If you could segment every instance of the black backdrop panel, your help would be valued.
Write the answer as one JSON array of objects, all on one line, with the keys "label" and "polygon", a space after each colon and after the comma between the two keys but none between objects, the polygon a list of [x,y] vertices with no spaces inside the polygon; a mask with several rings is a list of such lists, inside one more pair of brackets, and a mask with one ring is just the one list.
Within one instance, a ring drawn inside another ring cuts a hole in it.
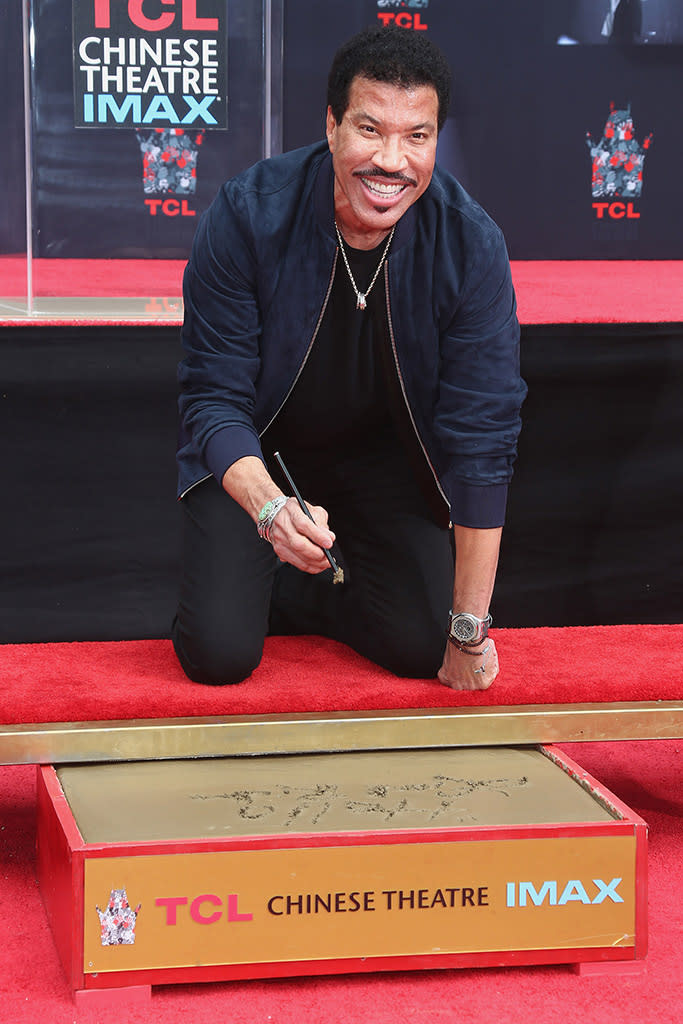
[{"label": "black backdrop panel", "polygon": [[[679,98],[683,89],[683,49],[679,46],[556,45],[552,42],[563,30],[567,10],[581,5],[534,0],[504,4],[497,0],[431,0],[419,8],[405,3],[448,57],[455,75],[451,115],[441,134],[439,158],[503,227],[513,259],[675,259],[683,256],[683,244],[676,217],[671,216],[671,203],[683,157],[683,134],[679,129]],[[375,0],[357,0],[315,8],[306,0],[288,0],[285,6],[284,146],[288,150],[322,135],[327,69],[339,42],[400,6]],[[644,161],[642,193],[629,209],[595,210],[591,184],[591,155],[585,140],[587,131],[599,142],[613,103],[619,108],[630,106],[637,143],[654,133]]]},{"label": "black backdrop panel", "polygon": [[[454,69],[454,104],[441,136],[439,158],[501,224],[514,259],[677,259],[683,257],[683,241],[675,205],[683,159],[683,133],[680,129],[680,97],[683,90],[683,55],[680,0],[649,0],[644,6],[643,45],[608,45],[599,31],[607,0],[525,0],[521,3],[479,0],[346,0],[342,3],[285,0],[284,11],[282,136],[286,150],[323,137],[326,76],[335,49],[353,33],[390,15],[412,19],[413,31],[424,31],[443,48]],[[186,257],[199,213],[206,207],[223,180],[259,158],[263,150],[263,67],[260,2],[231,0],[228,5],[229,131],[206,131],[197,165],[197,188],[186,215],[151,213],[143,194],[141,153],[134,129],[74,129],[71,41],[71,0],[34,0],[36,43],[33,105],[35,254],[50,257],[129,256]],[[8,143],[3,150],[4,187],[10,219],[0,223],[0,252],[15,252],[21,240],[24,193],[21,95],[21,28],[17,5],[12,3],[0,44],[4,66],[0,73],[0,106],[6,119]],[[592,195],[592,157],[585,134],[612,160],[611,142],[601,142],[612,104],[631,113],[633,140],[643,156],[641,194],[631,199],[618,193],[605,198]],[[554,41],[562,34],[574,34],[580,45],[557,46]],[[641,148],[652,133],[649,149]]]},{"label": "black backdrop panel", "polygon": [[147,327],[134,329],[21,329],[0,334],[3,379],[0,412],[4,436],[2,526],[2,569],[0,573],[0,641],[51,641],[63,639],[120,639],[162,635],[168,630],[173,612],[177,573],[177,555],[174,441],[176,430],[175,366],[181,355],[177,331]]},{"label": "black backdrop panel", "polygon": [[[26,253],[26,224],[25,201],[26,192],[25,171],[23,90],[22,17],[21,3],[6,4],[2,12],[2,31],[0,38],[0,129],[2,136],[2,182],[3,196],[0,220],[0,254]],[[0,284],[0,295],[4,291]]]},{"label": "black backdrop panel", "polygon": [[[179,355],[178,332],[172,328],[4,330],[0,335],[3,383],[0,395],[0,426],[3,438],[3,500],[0,510],[0,642],[143,638],[167,635],[174,610],[178,567],[179,512],[175,499],[175,368]],[[677,328],[524,328],[523,371],[529,385],[518,465],[512,487],[500,570],[492,611],[499,627],[680,621],[683,572],[680,515],[683,499],[680,446],[683,429],[683,332]]]},{"label": "black backdrop panel", "polygon": [[495,600],[499,623],[516,626],[680,621],[683,610],[683,534],[681,527],[683,484],[680,440],[683,435],[683,335],[678,325],[631,327],[525,327],[522,336],[523,372],[529,384],[516,475],[511,488],[499,586]]},{"label": "black backdrop panel", "polygon": [[[184,258],[188,255],[198,216],[208,205],[224,180],[263,156],[263,82],[262,3],[251,0],[230,0],[228,15],[228,130],[195,131],[199,124],[188,129],[188,145],[193,148],[201,134],[196,166],[196,189],[191,196],[176,190],[146,195],[143,186],[143,150],[134,128],[74,128],[71,2],[67,0],[33,0],[36,46],[33,80],[34,252],[37,257],[133,257]],[[174,199],[169,214],[151,200]],[[155,125],[150,125],[141,133],[148,137]]]}]

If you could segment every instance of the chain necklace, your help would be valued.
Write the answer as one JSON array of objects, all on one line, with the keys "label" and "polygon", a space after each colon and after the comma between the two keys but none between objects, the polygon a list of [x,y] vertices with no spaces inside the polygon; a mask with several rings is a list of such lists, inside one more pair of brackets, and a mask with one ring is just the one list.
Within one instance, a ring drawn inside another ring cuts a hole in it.
[{"label": "chain necklace", "polygon": [[361,292],[357,286],[350,267],[339,228],[335,220],[335,227],[344,263],[351,283],[356,295],[357,301],[356,309],[362,311],[366,309],[367,302],[367,298],[378,276],[387,256],[389,248],[395,232],[395,223],[392,227],[384,250],[371,281],[365,292]]}]

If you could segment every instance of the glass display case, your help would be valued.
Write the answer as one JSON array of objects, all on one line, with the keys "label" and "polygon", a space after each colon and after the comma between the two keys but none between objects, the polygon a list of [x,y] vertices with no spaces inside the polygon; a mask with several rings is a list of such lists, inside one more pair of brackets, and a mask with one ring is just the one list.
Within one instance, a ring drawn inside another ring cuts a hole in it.
[{"label": "glass display case", "polygon": [[0,226],[0,321],[163,321],[181,318],[181,278],[198,218],[227,177],[282,148],[282,0],[173,0],[164,4],[134,0],[28,0],[24,5],[10,4],[0,77],[5,123],[5,215]]}]

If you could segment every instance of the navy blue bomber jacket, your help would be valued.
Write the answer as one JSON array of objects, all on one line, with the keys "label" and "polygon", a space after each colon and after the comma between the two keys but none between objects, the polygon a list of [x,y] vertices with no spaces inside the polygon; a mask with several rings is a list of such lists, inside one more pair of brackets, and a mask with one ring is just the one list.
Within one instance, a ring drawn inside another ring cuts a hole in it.
[{"label": "navy blue bomber jacket", "polygon": [[[259,438],[278,413],[298,377],[323,316],[338,258],[334,221],[332,161],[326,141],[261,162],[226,183],[199,222],[184,280],[183,360],[179,367],[180,400],[179,495],[212,473],[220,481],[229,465],[245,455],[262,456]],[[519,327],[507,253],[500,230],[451,175],[436,167],[428,189],[399,221],[384,269],[388,328],[401,386],[416,434],[455,523],[480,528],[502,525],[520,425],[520,409],[526,390],[519,374]]]}]

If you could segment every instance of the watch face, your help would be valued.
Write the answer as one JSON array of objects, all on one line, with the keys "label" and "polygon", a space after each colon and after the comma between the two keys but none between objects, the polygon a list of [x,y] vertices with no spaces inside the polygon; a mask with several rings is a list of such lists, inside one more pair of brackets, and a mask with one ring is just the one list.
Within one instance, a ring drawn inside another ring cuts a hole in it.
[{"label": "watch face", "polygon": [[451,624],[451,635],[457,640],[463,643],[471,642],[477,636],[477,627],[475,622],[467,615],[460,615],[453,618]]}]

